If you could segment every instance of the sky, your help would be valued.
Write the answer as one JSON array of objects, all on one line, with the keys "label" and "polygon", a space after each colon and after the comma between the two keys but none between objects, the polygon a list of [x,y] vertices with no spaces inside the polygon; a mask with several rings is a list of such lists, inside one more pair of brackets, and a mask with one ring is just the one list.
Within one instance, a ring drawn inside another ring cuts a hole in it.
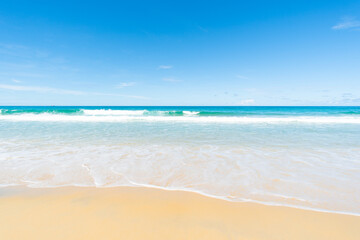
[{"label": "sky", "polygon": [[0,1],[0,105],[43,105],[142,106],[155,105],[207,106],[278,105],[284,106],[339,105],[360,105],[360,1],[315,1],[300,0],[284,1],[226,1],[176,1],[111,1],[107,0],[97,1],[22,1]]}]

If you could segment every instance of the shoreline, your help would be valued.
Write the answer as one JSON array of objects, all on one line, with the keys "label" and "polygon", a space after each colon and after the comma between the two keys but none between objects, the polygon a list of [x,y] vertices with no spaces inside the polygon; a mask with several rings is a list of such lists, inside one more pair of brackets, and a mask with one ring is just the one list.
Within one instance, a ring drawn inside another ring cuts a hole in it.
[{"label": "shoreline", "polygon": [[0,190],[0,236],[6,236],[7,239],[105,239],[255,239],[358,239],[360,235],[360,217],[351,215],[313,211],[283,206],[272,206],[251,202],[232,202],[205,196],[201,194],[186,191],[172,190],[167,190],[145,187],[114,187],[104,188],[82,187],[40,188],[31,188],[14,187]]},{"label": "shoreline", "polygon": [[55,189],[101,189],[135,188],[144,189],[151,189],[167,191],[174,192],[181,192],[197,194],[206,197],[229,202],[234,203],[251,203],[263,205],[271,207],[283,207],[296,209],[308,211],[312,211],[322,213],[338,214],[345,215],[360,217],[360,213],[356,213],[341,211],[314,208],[281,203],[260,201],[258,200],[246,199],[242,199],[238,201],[234,201],[229,198],[225,197],[208,194],[200,191],[187,189],[175,189],[145,184],[135,184],[135,182],[133,186],[130,185],[105,187],[89,186],[73,185],[67,185],[51,187],[30,187],[26,185],[17,185],[4,187],[0,187],[0,200],[2,196],[1,193],[2,190],[8,191],[12,191],[25,193],[25,192],[33,190],[37,191]]}]

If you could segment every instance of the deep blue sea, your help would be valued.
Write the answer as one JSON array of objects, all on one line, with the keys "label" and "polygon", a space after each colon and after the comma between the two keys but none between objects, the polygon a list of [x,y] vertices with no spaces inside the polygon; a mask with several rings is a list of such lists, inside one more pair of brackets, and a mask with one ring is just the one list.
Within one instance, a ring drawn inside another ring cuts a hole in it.
[{"label": "deep blue sea", "polygon": [[0,112],[0,187],[19,185],[34,187],[82,186],[110,187],[117,186],[142,186],[193,191],[206,195],[233,201],[250,201],[353,214],[360,214],[360,107],[103,107],[80,107],[76,106],[62,107],[34,107],[2,106]]}]

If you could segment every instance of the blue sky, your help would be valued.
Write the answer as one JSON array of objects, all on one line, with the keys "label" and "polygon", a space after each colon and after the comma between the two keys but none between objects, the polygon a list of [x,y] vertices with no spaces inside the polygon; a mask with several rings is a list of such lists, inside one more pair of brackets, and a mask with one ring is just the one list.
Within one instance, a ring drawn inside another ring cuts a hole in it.
[{"label": "blue sky", "polygon": [[360,105],[360,1],[205,1],[13,1],[0,1],[0,105],[294,105]]}]

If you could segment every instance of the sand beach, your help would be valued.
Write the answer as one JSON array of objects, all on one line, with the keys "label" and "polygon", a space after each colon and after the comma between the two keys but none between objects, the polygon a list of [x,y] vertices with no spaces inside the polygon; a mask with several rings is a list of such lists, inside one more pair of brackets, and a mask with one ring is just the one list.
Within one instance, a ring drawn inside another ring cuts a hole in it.
[{"label": "sand beach", "polygon": [[67,187],[48,189],[2,189],[0,200],[0,233],[1,239],[24,240],[66,239],[71,240],[85,239],[89,240],[102,239],[167,239],[251,239],[255,240],[290,239],[327,239],[357,239],[360,235],[360,216],[320,212],[286,207],[264,205],[255,203],[233,202],[207,197],[196,193],[145,188],[131,187],[105,188],[91,188]]}]

